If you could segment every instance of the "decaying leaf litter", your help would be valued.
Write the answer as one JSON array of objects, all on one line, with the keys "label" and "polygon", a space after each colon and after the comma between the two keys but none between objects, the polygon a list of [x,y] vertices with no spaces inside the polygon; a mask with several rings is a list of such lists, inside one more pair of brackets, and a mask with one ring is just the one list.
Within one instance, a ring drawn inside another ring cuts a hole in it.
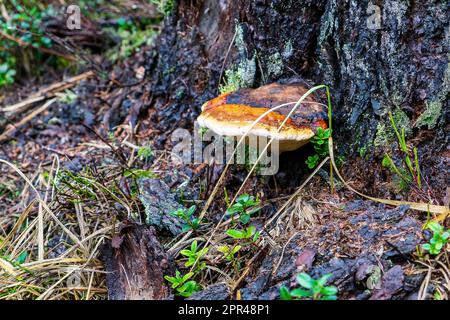
[{"label": "decaying leaf litter", "polygon": [[[233,245],[225,233],[232,221],[218,222],[228,206],[225,195],[233,199],[248,174],[244,167],[230,168],[221,184],[200,228],[187,237],[182,237],[180,221],[169,217],[169,210],[196,205],[199,213],[209,198],[224,168],[219,165],[175,165],[171,160],[170,149],[163,122],[154,127],[151,107],[147,115],[146,107],[152,104],[152,82],[145,79],[139,80],[139,70],[146,67],[144,49],[132,57],[109,67],[107,80],[98,74],[88,79],[84,79],[71,89],[78,97],[72,102],[56,101],[24,122],[20,122],[23,114],[10,115],[6,117],[11,124],[21,123],[1,146],[2,162],[1,240],[2,298],[57,299],[146,298],[174,298],[164,275],[175,275],[175,269],[189,271],[180,252],[194,242],[205,243],[210,239],[211,245],[204,257],[206,267],[196,280],[204,290],[193,294],[191,298],[277,299],[281,285],[293,288],[295,275],[299,272],[306,272],[315,277],[330,273],[334,276],[330,280],[339,290],[339,297],[345,299],[429,298],[437,292],[445,299],[449,291],[449,265],[446,250],[436,258],[419,257],[416,248],[430,236],[422,227],[427,217],[404,206],[395,208],[363,200],[343,188],[331,193],[326,169],[315,175],[295,167],[297,178],[289,179],[293,171],[282,167],[294,162],[298,165],[304,162],[308,148],[283,158],[281,173],[271,178],[250,175],[241,192],[251,194],[260,200],[261,209],[251,222],[261,231],[269,220],[274,223],[268,232],[262,232],[257,245],[250,245],[239,252],[239,266],[226,260],[218,249],[223,244]],[[120,260],[133,259],[133,251],[126,249],[128,245],[144,250],[153,264],[131,264],[124,271]],[[30,95],[30,89],[24,89],[25,93],[9,93],[2,101],[3,106],[12,106]],[[299,194],[288,203],[275,220],[271,219],[295,191],[297,186],[308,178],[308,182]],[[153,246],[137,241],[143,233],[147,242],[161,245],[158,255],[149,249]],[[138,297],[128,290],[130,281],[137,287],[149,291]],[[151,146],[152,154],[144,158],[138,156],[139,148]],[[192,113],[177,120],[191,123],[196,118]],[[36,110],[42,105],[34,102],[29,111]],[[168,200],[161,206],[154,206],[159,200]],[[158,278],[148,279],[157,270]],[[151,221],[153,227],[147,227],[145,221]],[[33,91],[37,92],[43,86],[37,85]],[[142,278],[130,277],[137,272]]]}]

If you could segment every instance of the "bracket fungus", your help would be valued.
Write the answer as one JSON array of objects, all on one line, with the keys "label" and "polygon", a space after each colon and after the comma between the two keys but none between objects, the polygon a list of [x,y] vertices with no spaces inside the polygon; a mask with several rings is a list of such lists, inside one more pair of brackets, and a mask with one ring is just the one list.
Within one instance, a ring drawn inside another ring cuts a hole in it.
[{"label": "bracket fungus", "polygon": [[[300,84],[282,84],[274,83],[255,89],[244,88],[233,92],[223,94],[203,104],[201,113],[197,120],[201,127],[205,127],[222,136],[232,136],[241,137],[248,132],[247,137],[265,137],[269,139],[273,138],[279,145],[279,152],[295,150],[308,142],[315,134],[316,129],[321,126],[324,130],[327,126],[327,111],[326,106],[320,103],[316,97],[309,95],[295,111],[279,131],[279,128],[297,102],[309,89]],[[266,111],[268,114],[255,123]]]}]

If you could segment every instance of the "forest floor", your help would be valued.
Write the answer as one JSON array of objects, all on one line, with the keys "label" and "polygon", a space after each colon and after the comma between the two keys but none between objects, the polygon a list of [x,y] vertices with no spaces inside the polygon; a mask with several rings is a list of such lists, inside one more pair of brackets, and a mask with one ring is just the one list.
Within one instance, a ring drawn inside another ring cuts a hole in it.
[{"label": "forest floor", "polygon": [[[43,96],[42,100],[3,112],[6,123],[0,128],[0,299],[144,299],[180,299],[185,292],[191,291],[190,299],[280,299],[280,287],[297,288],[296,276],[303,271],[316,279],[331,273],[327,283],[338,288],[338,299],[448,299],[450,294],[450,266],[448,246],[435,257],[421,250],[421,245],[428,242],[432,235],[424,226],[431,216],[404,206],[393,207],[362,199],[336,180],[336,190],[331,192],[328,164],[314,175],[304,163],[311,146],[281,156],[281,169],[273,178],[252,174],[242,191],[257,199],[249,207],[256,209],[249,222],[241,222],[229,216],[222,217],[249,170],[244,165],[232,167],[208,211],[197,227],[189,229],[184,225],[200,214],[223,170],[223,165],[197,164],[185,165],[172,160],[168,134],[155,127],[151,117],[152,111],[145,108],[152,99],[146,69],[147,56],[153,46],[144,44],[138,51],[113,63],[107,61],[103,53],[93,53],[88,64],[76,69],[52,70],[42,77],[26,79],[5,91],[0,98],[2,111],[34,95]],[[373,189],[363,188],[370,178],[358,174],[358,166],[372,165],[361,158],[345,160],[341,168],[345,175],[351,174],[351,185],[373,195]],[[183,276],[193,272],[189,279],[193,283],[182,290],[172,289],[164,276],[173,276],[178,269]],[[237,239],[229,236],[227,229],[243,230],[253,225],[259,233],[259,238]],[[81,74],[85,77],[67,88],[40,94],[40,90]],[[170,215],[174,210],[196,206],[196,211],[185,221]],[[191,265],[186,265],[189,250],[195,253],[193,242],[207,250]],[[385,184],[379,184],[376,196],[392,195],[388,188],[393,182],[386,178]],[[293,163],[299,166],[298,174],[293,178],[287,169]],[[373,165],[379,172],[373,175],[383,176],[381,165]],[[292,197],[300,185],[309,178],[308,182]],[[411,199],[399,193],[397,199]]]}]

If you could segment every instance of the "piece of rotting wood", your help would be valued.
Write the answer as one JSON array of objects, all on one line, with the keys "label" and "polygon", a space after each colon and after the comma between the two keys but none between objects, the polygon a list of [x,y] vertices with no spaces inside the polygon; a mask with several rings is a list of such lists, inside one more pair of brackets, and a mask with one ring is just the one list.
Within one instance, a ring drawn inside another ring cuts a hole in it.
[{"label": "piece of rotting wood", "polygon": [[106,268],[107,273],[106,278],[106,283],[108,290],[108,297],[112,300],[156,300],[167,299],[169,295],[169,290],[164,279],[164,275],[173,273],[172,267],[168,256],[159,242],[156,236],[155,228],[131,224],[122,227],[120,234],[114,236],[110,244],[105,247],[103,258]]}]

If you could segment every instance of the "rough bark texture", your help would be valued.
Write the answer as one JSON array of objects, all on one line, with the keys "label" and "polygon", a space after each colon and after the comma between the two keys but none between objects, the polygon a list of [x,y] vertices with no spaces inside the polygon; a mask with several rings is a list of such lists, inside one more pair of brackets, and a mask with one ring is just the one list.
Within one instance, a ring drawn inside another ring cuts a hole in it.
[{"label": "rough bark texture", "polygon": [[119,235],[115,236],[109,245],[104,249],[104,258],[107,274],[106,279],[108,290],[108,298],[114,300],[151,300],[164,299],[168,297],[169,293],[163,275],[171,273],[171,264],[167,255],[156,237],[156,233],[153,227],[148,227],[133,225],[123,227]]},{"label": "rough bark texture", "polygon": [[[202,1],[178,1],[175,11],[168,20],[157,44],[158,51],[149,58],[148,73],[152,79],[152,93],[154,98],[148,107],[152,120],[158,123],[161,130],[167,133],[178,127],[191,128],[202,103],[218,94],[219,85],[230,77],[226,70],[239,76],[242,84],[253,87],[294,76],[307,80],[311,84],[327,83],[331,86],[334,108],[335,135],[340,151],[346,155],[365,154],[378,155],[393,145],[395,136],[388,118],[388,111],[392,112],[399,127],[404,128],[407,135],[419,148],[419,155],[423,164],[429,167],[441,166],[448,141],[449,92],[450,88],[449,48],[449,5],[448,1],[430,0],[421,2],[404,0],[380,0],[375,2],[350,0],[263,0],[247,1],[206,0]],[[165,143],[164,136],[159,142]]]}]

